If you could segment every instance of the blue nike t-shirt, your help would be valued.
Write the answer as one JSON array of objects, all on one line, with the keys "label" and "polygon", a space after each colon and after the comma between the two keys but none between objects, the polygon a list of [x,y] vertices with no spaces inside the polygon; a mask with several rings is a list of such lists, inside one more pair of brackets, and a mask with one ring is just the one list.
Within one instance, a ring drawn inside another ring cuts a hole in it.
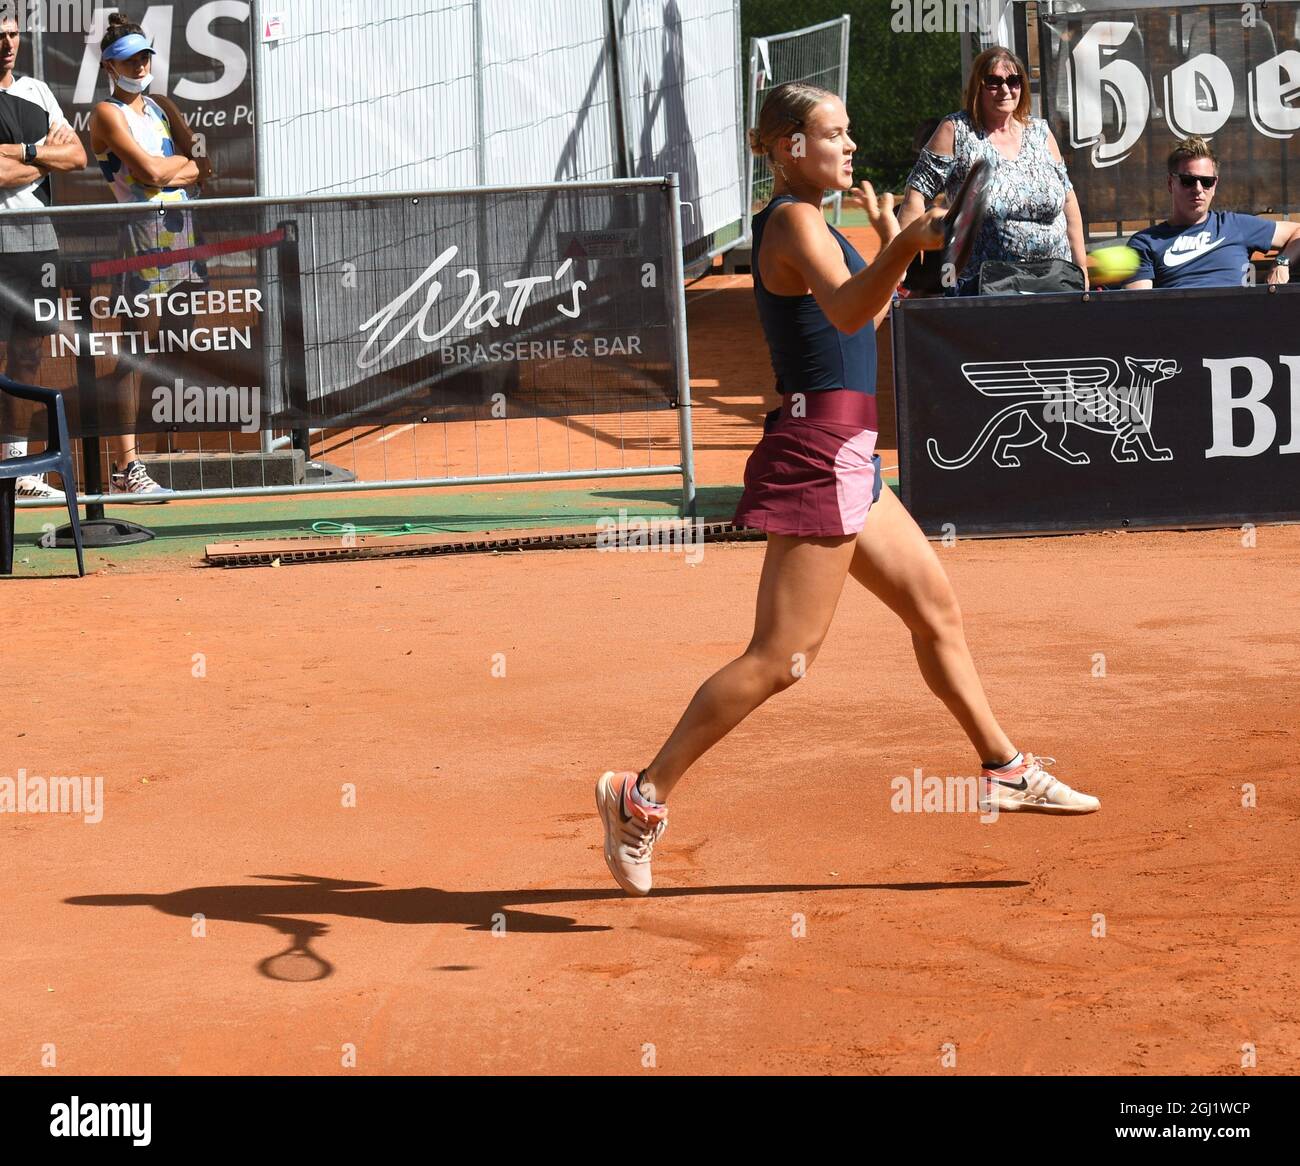
[{"label": "blue nike t-shirt", "polygon": [[1252,251],[1270,250],[1277,223],[1251,215],[1211,211],[1204,222],[1179,228],[1166,222],[1139,232],[1131,238],[1129,245],[1140,256],[1140,264],[1132,280],[1151,279],[1155,288],[1196,288],[1242,286]]}]

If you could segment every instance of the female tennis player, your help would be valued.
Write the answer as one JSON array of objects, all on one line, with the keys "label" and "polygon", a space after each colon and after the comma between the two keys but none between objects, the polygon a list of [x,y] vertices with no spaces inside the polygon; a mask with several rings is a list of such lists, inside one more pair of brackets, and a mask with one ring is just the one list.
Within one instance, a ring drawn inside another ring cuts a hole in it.
[{"label": "female tennis player", "polygon": [[[943,209],[929,209],[900,232],[890,194],[878,199],[868,182],[854,189],[848,117],[838,96],[799,82],[775,88],[765,101],[750,147],[770,159],[775,177],[774,198],[753,220],[752,271],[759,314],[777,376],[783,405],[768,416],[764,436],[748,461],[736,523],[767,532],[753,636],[746,650],[703,684],[654,760],[641,772],[607,772],[597,782],[596,797],[604,825],[606,862],[617,883],[634,896],[650,892],[652,849],[667,826],[667,798],[692,764],[761,704],[802,677],[817,657],[848,575],[881,599],[909,628],[922,677],[951,711],[982,761],[980,809],[1078,814],[1096,811],[1100,802],[1055,779],[1032,754],[1021,754],[999,725],[987,702],[966,642],[957,598],[932,546],[891,490],[881,490],[876,417],[874,328],[915,254],[943,246]],[[883,245],[878,258],[868,266],[843,236],[828,225],[820,208],[826,189],[850,190],[849,200],[865,210]]]},{"label": "female tennis player", "polygon": [[[134,256],[193,248],[196,242],[192,217],[178,206],[197,196],[197,187],[211,172],[206,156],[195,157],[194,137],[183,117],[169,99],[146,96],[153,78],[151,60],[155,52],[142,27],[113,12],[101,44],[101,62],[111,84],[111,97],[95,106],[90,121],[92,147],[102,173],[119,203],[149,202],[176,206],[157,216],[133,215],[123,226],[125,254]],[[160,295],[189,284],[195,288],[207,286],[206,265],[190,260],[169,264],[160,258],[159,265],[123,275],[117,293],[131,298],[139,294]],[[135,435],[114,437],[114,485],[126,492],[165,496],[169,492],[151,478],[140,456]],[[133,416],[137,404],[143,367],[137,362],[123,359],[116,374],[117,398]],[[153,312],[139,322],[146,333],[154,336],[165,327],[184,333],[190,321],[167,312]],[[155,383],[166,384],[172,378],[154,366]]]}]

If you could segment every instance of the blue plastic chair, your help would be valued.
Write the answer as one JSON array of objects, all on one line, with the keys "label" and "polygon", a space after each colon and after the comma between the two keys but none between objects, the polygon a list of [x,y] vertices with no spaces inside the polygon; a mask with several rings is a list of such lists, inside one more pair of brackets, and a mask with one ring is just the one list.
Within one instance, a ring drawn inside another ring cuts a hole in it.
[{"label": "blue plastic chair", "polygon": [[45,406],[47,425],[46,449],[43,453],[0,461],[0,574],[9,575],[13,572],[16,487],[17,478],[54,471],[61,475],[75,543],[79,577],[85,576],[82,535],[79,521],[74,469],[63,398],[61,391],[22,384],[0,374],[0,393]]}]

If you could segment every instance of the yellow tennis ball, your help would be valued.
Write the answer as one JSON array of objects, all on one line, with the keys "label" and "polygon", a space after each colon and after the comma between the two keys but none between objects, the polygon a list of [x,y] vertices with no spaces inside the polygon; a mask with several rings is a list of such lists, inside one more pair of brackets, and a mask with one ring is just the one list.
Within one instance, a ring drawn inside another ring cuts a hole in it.
[{"label": "yellow tennis ball", "polygon": [[1138,252],[1127,246],[1111,246],[1091,252],[1088,256],[1088,263],[1091,280],[1094,284],[1101,285],[1119,284],[1132,279],[1136,273],[1140,264],[1140,258]]}]

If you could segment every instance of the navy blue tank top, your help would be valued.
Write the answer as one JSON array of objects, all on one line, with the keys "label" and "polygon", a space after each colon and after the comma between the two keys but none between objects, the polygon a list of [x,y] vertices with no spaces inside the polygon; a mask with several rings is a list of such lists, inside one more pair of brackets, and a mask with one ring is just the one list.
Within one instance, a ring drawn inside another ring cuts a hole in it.
[{"label": "navy blue tank top", "polygon": [[[829,321],[812,294],[793,296],[770,293],[763,284],[759,268],[759,256],[765,226],[775,206],[796,200],[789,194],[776,196],[752,221],[751,271],[761,324],[768,344],[779,393],[843,388],[874,396],[876,389],[876,347],[874,321],[870,321],[851,335],[842,332]],[[867,264],[843,235],[831,227],[851,275],[865,268]]]}]

